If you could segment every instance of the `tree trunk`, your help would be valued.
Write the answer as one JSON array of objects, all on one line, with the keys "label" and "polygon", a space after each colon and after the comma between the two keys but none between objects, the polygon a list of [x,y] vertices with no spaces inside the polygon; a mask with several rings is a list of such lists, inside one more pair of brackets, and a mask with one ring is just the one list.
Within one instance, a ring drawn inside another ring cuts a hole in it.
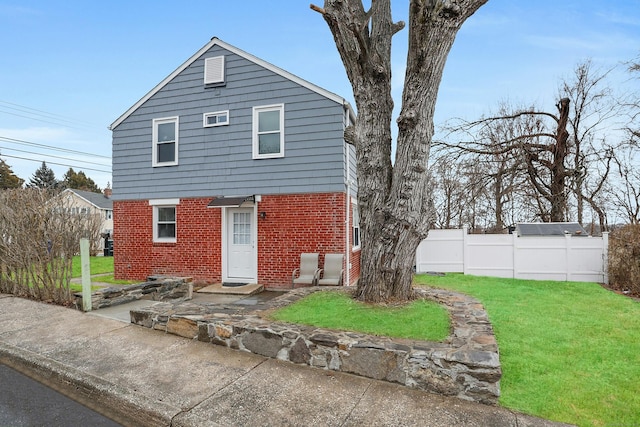
[{"label": "tree trunk", "polygon": [[557,105],[559,112],[557,128],[555,138],[556,139],[552,155],[553,158],[551,171],[550,200],[551,205],[550,218],[550,222],[563,222],[565,219],[565,214],[567,203],[566,179],[567,175],[565,160],[568,154],[568,148],[567,143],[569,135],[567,128],[569,109],[569,98],[562,98]]},{"label": "tree trunk", "polygon": [[437,93],[448,52],[462,23],[488,0],[431,1],[411,0],[409,15],[409,46],[401,112],[398,121],[399,129],[395,165],[391,161],[391,126],[393,103],[391,92],[391,40],[393,35],[404,27],[404,23],[392,23],[390,0],[373,0],[369,11],[365,11],[361,0],[325,0],[324,10],[312,5],[314,10],[322,13],[330,28],[353,89],[358,115],[354,128],[345,131],[345,138],[356,147],[358,175],[358,197],[362,243],[361,260],[361,273],[356,293],[358,299],[370,302],[411,299],[413,293],[412,284],[416,247],[427,236],[430,214],[427,163],[433,131],[433,117]]}]

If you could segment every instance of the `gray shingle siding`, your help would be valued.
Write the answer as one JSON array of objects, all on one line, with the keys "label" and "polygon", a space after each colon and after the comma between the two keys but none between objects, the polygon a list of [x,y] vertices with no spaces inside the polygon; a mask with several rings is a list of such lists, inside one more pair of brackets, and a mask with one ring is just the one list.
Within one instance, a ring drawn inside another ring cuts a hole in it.
[{"label": "gray shingle siding", "polygon": [[[240,56],[215,45],[174,78],[113,129],[113,200],[189,197],[225,196],[251,194],[274,194],[345,191],[345,150],[350,149],[343,141],[344,119],[344,106]],[[285,115],[285,157],[272,159],[252,159],[252,107],[284,103]],[[179,116],[179,162],[178,166],[152,167],[152,119]],[[219,87],[205,88],[203,80],[204,72],[204,57],[225,55],[226,85]],[[203,127],[203,113],[229,110],[229,126]],[[353,152],[350,161],[356,161]]]}]

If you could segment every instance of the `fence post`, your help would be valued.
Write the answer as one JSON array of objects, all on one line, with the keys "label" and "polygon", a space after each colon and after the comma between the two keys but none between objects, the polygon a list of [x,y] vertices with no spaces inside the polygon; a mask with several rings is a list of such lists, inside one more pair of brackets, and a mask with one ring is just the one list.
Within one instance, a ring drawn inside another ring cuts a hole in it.
[{"label": "fence post", "polygon": [[80,241],[81,269],[82,273],[82,292],[83,310],[86,312],[91,311],[92,307],[91,290],[90,265],[89,248],[89,240],[83,237]]},{"label": "fence post", "polygon": [[571,234],[567,233],[565,233],[565,248],[566,254],[565,277],[565,281],[571,281],[571,242]]},{"label": "fence post", "polygon": [[602,232],[602,242],[603,264],[602,268],[603,274],[603,282],[608,285],[609,284],[608,265],[608,259],[609,237],[609,232]]},{"label": "fence post", "polygon": [[463,274],[467,275],[468,265],[468,244],[467,240],[468,226],[464,225],[462,229],[463,236],[462,237],[462,243],[463,247],[462,254],[463,270]]},{"label": "fence post", "polygon": [[518,262],[518,249],[517,245],[518,241],[518,236],[516,231],[515,230],[512,234],[512,258],[513,265],[512,274],[512,278],[518,278],[517,270]]}]

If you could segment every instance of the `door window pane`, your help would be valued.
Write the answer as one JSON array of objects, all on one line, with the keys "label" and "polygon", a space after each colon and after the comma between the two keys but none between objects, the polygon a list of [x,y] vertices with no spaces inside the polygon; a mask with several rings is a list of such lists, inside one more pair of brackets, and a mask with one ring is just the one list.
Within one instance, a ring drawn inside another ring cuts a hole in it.
[{"label": "door window pane", "polygon": [[233,244],[240,245],[251,245],[251,213],[233,213]]}]

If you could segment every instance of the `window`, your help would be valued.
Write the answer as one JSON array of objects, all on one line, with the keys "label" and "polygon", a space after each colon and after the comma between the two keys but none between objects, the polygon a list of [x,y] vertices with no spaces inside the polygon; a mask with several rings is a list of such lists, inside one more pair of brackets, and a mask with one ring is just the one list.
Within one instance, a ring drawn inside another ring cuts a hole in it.
[{"label": "window", "polygon": [[284,104],[258,107],[253,107],[253,159],[284,157]]},{"label": "window", "polygon": [[169,117],[171,118],[153,119],[153,156],[152,163],[154,167],[159,166],[169,166],[178,164],[178,133],[179,121],[178,117]]},{"label": "window", "polygon": [[208,113],[203,114],[203,123],[204,127],[212,127],[225,125],[229,125],[229,110],[225,111],[216,112]]},{"label": "window", "polygon": [[218,56],[205,59],[204,84],[207,85],[217,85],[224,84],[225,80],[225,73],[224,56]]},{"label": "window", "polygon": [[113,211],[111,210],[106,210],[105,213],[105,219],[107,220],[111,220],[113,217]]},{"label": "window", "polygon": [[176,207],[179,203],[179,199],[163,199],[159,200],[150,200],[149,204],[153,206],[153,241],[161,243],[175,243],[177,236],[177,222]]},{"label": "window", "polygon": [[252,233],[251,232],[251,213],[233,213],[233,245],[250,245]]},{"label": "window", "polygon": [[358,208],[357,203],[352,203],[352,245],[355,249],[360,246],[360,238],[359,217],[359,212]]}]

